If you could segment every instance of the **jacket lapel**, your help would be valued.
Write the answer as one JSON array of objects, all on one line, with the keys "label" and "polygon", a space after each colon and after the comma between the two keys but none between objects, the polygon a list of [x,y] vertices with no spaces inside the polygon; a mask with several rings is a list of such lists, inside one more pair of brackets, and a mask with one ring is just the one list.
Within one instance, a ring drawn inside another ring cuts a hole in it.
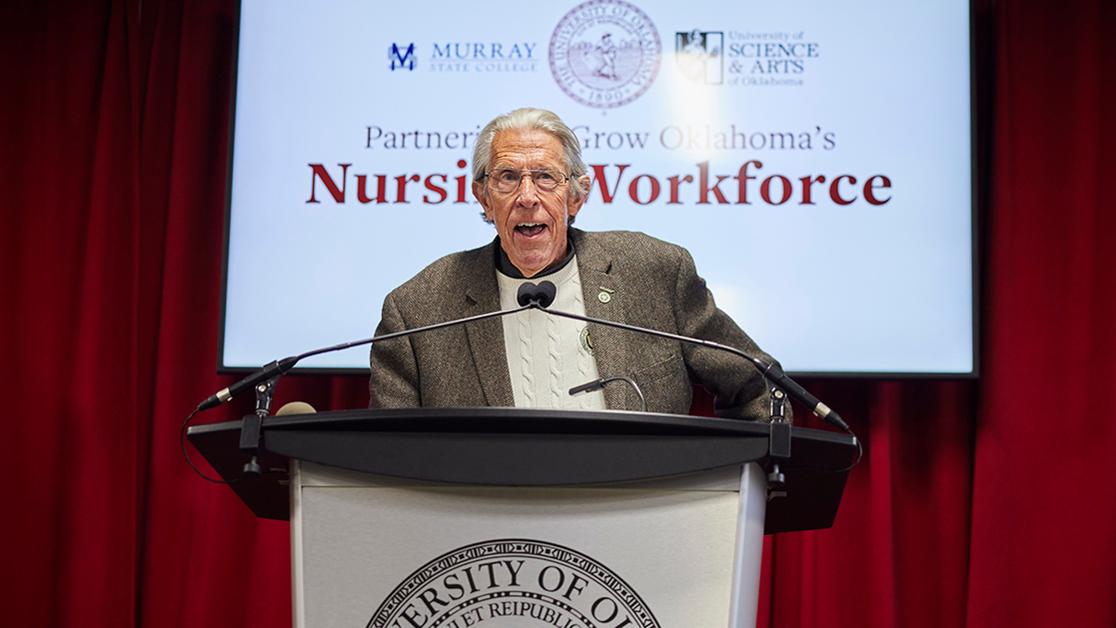
[{"label": "jacket lapel", "polygon": [[[506,358],[501,317],[465,324],[467,340],[486,404],[495,407],[510,407],[515,405]],[[499,310],[500,304],[493,262],[495,252],[494,245],[476,250],[476,258],[467,264],[460,281],[465,288],[463,316],[472,316]]]},{"label": "jacket lapel", "polygon": [[[627,321],[627,301],[613,272],[612,256],[584,232],[571,228],[571,235],[575,248],[586,313],[590,317],[619,322]],[[631,375],[627,344],[629,332],[596,324],[589,324],[589,332],[600,377]],[[621,383],[614,383],[603,388],[606,408],[616,410],[635,410],[639,408],[638,400],[628,386]]]}]

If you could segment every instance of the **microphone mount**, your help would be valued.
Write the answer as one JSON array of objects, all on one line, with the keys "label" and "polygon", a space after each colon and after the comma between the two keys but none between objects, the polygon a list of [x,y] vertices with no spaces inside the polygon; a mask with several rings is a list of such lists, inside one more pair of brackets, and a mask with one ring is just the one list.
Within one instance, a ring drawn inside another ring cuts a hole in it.
[{"label": "microphone mount", "polygon": [[242,471],[246,475],[260,475],[262,471],[259,463],[260,449],[262,438],[262,422],[269,412],[278,375],[255,386],[256,398],[256,407],[254,413],[243,416],[240,434],[239,449],[250,455],[250,460],[244,464]]}]

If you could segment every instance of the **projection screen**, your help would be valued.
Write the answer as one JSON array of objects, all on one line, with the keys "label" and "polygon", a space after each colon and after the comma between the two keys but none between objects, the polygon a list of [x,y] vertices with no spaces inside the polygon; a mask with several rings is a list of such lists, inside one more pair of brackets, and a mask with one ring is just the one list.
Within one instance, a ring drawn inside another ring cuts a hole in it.
[{"label": "projection screen", "polygon": [[[256,367],[272,359],[373,334],[385,294],[441,255],[488,244],[495,234],[471,194],[471,155],[479,129],[494,116],[525,105],[551,109],[577,131],[593,179],[589,200],[576,220],[582,230],[637,230],[688,247],[718,304],[790,372],[819,375],[972,375],[975,371],[973,198],[969,3],[946,1],[639,2],[626,0],[536,3],[476,3],[243,0],[240,12],[220,369]],[[302,366],[337,371],[368,368],[367,347],[310,359]]]}]

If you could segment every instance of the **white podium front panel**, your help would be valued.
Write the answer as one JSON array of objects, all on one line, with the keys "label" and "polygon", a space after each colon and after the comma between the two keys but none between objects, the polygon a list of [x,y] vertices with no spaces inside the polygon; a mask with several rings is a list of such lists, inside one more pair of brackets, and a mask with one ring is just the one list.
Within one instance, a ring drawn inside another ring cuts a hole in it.
[{"label": "white podium front panel", "polygon": [[[543,488],[464,487],[411,483],[302,463],[292,475],[292,522],[296,627],[365,626],[376,628],[534,628],[618,628],[754,626],[759,556],[763,532],[763,477],[754,466],[744,468],[745,485],[755,488],[742,496],[740,468],[665,481],[595,487]],[[737,561],[748,566],[734,581]]]}]

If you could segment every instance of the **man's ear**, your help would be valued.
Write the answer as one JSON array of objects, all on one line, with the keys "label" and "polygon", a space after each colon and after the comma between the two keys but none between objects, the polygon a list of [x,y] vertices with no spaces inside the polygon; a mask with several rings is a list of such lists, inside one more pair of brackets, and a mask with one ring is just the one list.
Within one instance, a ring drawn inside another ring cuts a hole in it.
[{"label": "man's ear", "polygon": [[590,177],[587,175],[583,175],[574,182],[583,192],[579,200],[576,202],[571,199],[568,203],[567,212],[570,217],[575,217],[587,200],[590,186]]},{"label": "man's ear", "polygon": [[483,210],[486,220],[493,221],[486,193],[486,186],[481,182],[475,180],[472,184],[472,192],[477,201],[482,205]]}]

